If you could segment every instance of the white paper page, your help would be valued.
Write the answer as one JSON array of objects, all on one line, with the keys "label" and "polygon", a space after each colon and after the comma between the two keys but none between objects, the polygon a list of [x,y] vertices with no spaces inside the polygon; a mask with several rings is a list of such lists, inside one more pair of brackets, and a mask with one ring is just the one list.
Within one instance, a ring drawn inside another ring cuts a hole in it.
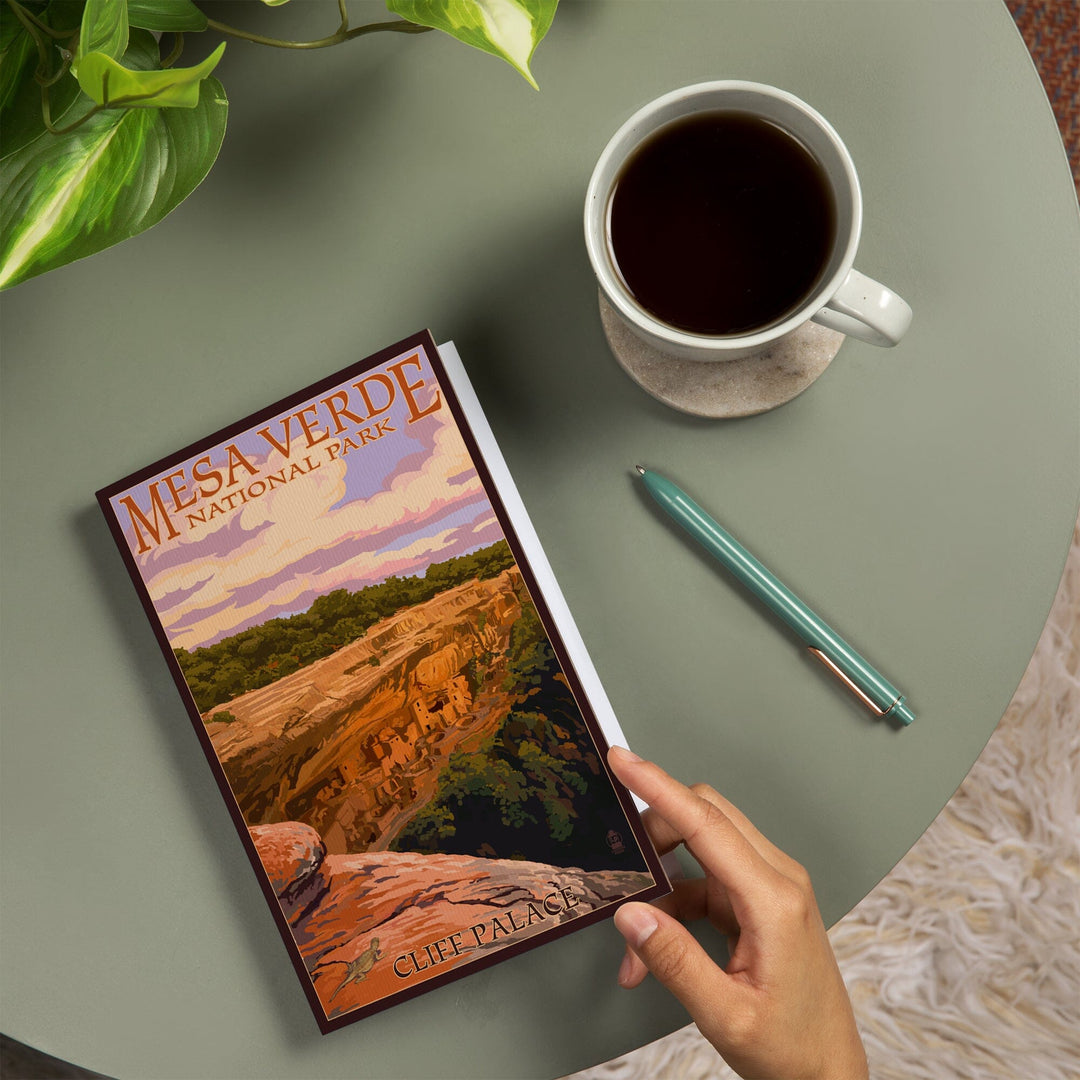
[{"label": "white paper page", "polygon": [[[441,358],[451,378],[460,403],[509,516],[526,553],[549,610],[558,625],[564,644],[590,702],[597,721],[609,744],[628,748],[628,743],[597,674],[507,466],[473,389],[454,343],[450,341],[437,346]],[[634,795],[635,804],[640,812],[647,805]]]}]

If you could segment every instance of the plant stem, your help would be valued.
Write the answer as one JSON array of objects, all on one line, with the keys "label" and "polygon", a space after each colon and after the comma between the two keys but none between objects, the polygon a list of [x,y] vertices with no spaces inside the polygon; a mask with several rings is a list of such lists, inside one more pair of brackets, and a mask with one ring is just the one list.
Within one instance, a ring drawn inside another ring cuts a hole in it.
[{"label": "plant stem", "polygon": [[54,135],[62,135],[70,133],[80,127],[92,117],[111,105],[98,104],[89,110],[75,121],[70,124],[60,128],[53,126],[50,115],[45,115],[49,112],[46,97],[46,92],[43,87],[43,113],[48,131]]},{"label": "plant stem", "polygon": [[48,47],[39,34],[40,23],[31,13],[15,0],[7,0],[8,5],[23,27],[33,40],[39,55],[38,73],[47,72],[49,55]]},{"label": "plant stem", "polygon": [[404,33],[421,33],[431,29],[402,20],[368,24],[349,29],[345,21],[335,33],[322,38],[309,41],[296,41],[273,38],[232,27],[209,18],[207,26],[221,33],[258,44],[280,48],[307,50],[334,46],[343,42],[372,32],[385,31]]},{"label": "plant stem", "polygon": [[44,90],[56,84],[69,70],[71,63],[71,53],[64,51],[62,63],[55,74],[50,77],[46,78],[37,73],[35,75],[35,79]]},{"label": "plant stem", "polygon": [[71,36],[74,31],[59,31],[49,26],[16,0],[7,0],[8,5],[28,30],[26,19],[31,21],[37,28],[54,38],[61,39]]},{"label": "plant stem", "polygon": [[179,58],[183,51],[184,45],[184,34],[178,31],[174,36],[174,45],[168,56],[161,60],[161,67],[163,70],[171,67]]},{"label": "plant stem", "polygon": [[58,82],[69,69],[72,55],[66,50],[62,50],[63,60],[57,71],[50,76],[49,70],[51,55],[47,42],[40,36],[42,31],[56,38],[70,37],[72,32],[59,32],[50,28],[15,0],[6,0],[9,7],[34,41],[39,55],[39,62],[33,77],[40,87],[42,120],[46,129],[55,134],[62,134],[72,130],[87,119],[86,115],[67,129],[56,129],[52,122],[49,89]]},{"label": "plant stem", "polygon": [[154,92],[127,95],[112,99],[108,99],[108,71],[103,75],[103,95],[107,100],[103,103],[97,104],[77,120],[63,128],[55,128],[50,125],[49,129],[54,135],[66,134],[75,130],[92,117],[107,109],[123,108],[124,112],[130,111],[125,107],[130,105],[151,99],[155,96]]}]

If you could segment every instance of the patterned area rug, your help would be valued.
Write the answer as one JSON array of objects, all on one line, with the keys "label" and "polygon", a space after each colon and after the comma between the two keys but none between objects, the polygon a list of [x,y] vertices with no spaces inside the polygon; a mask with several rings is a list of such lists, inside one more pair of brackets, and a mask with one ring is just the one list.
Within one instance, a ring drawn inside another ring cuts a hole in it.
[{"label": "patterned area rug", "polygon": [[1030,51],[1042,80],[1059,126],[1069,157],[1074,181],[1080,189],[1080,6],[1076,0],[1007,0],[1008,5]]},{"label": "patterned area rug", "polygon": [[[1080,526],[1078,522],[1061,586],[1046,627],[1021,684],[997,730],[957,793],[915,846],[867,898],[833,928],[830,936],[850,993],[875,1080],[1076,1080],[1080,1075],[1080,743]],[[1080,188],[1080,8],[1077,0],[1007,0],[1038,67],[1065,141],[1075,183]],[[573,1080],[722,1080],[734,1076],[692,1024],[636,1052],[574,1075]]]}]

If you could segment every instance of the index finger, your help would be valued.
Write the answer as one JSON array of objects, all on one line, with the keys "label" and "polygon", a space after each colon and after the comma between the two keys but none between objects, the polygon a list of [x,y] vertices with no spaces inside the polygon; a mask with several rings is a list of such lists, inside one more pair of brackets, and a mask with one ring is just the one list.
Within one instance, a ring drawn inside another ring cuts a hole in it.
[{"label": "index finger", "polygon": [[752,908],[774,890],[779,873],[761,854],[720,807],[698,795],[670,776],[655,763],[648,762],[620,747],[612,747],[607,760],[620,781],[649,805],[652,811],[672,827],[707,872],[716,878],[728,891],[736,917],[742,924],[741,909]]},{"label": "index finger", "polygon": [[[697,783],[688,788],[692,793],[713,804],[725,815],[767,863],[782,875],[791,876],[795,866],[794,861],[768,840],[738,808],[713,788],[705,783]],[[665,819],[650,808],[642,815],[646,830],[658,852],[662,855],[683,843],[683,835]]]}]

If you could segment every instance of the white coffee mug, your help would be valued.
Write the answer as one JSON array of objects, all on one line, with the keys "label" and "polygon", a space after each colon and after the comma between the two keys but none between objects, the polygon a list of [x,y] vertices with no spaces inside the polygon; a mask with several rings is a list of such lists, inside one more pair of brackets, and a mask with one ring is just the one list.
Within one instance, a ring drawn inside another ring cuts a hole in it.
[{"label": "white coffee mug", "polygon": [[[803,101],[783,90],[753,82],[730,80],[701,83],[671,91],[641,108],[620,127],[600,155],[588,185],[584,216],[586,248],[599,285],[610,305],[635,335],[662,353],[684,359],[718,361],[738,359],[766,351],[810,320],[866,342],[887,347],[896,345],[911,324],[912,310],[900,296],[853,268],[862,222],[862,198],[856,170],[847,148],[828,121]],[[777,322],[750,332],[726,335],[697,334],[676,328],[655,317],[635,300],[615,268],[609,231],[610,198],[623,166],[636,149],[658,129],[693,114],[712,111],[743,112],[774,123],[801,142],[823,169],[833,196],[836,215],[835,239],[817,284],[798,306]]]}]

